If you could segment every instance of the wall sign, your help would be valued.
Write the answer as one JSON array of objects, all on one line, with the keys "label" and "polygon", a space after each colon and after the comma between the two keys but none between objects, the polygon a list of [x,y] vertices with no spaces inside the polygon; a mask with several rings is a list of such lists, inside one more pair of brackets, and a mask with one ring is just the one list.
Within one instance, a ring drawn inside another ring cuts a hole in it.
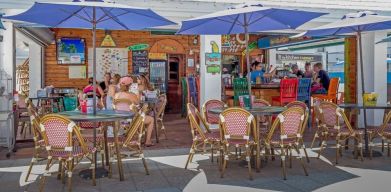
[{"label": "wall sign", "polygon": [[264,49],[265,48],[269,48],[277,46],[280,46],[288,44],[297,43],[314,40],[318,39],[320,38],[314,38],[305,36],[296,38],[291,38],[288,36],[267,36],[269,37],[265,37],[258,39],[258,48]]},{"label": "wall sign", "polygon": [[101,44],[101,47],[116,47],[116,44],[111,35],[107,34],[103,40]]},{"label": "wall sign", "polygon": [[167,54],[165,53],[149,53],[149,59],[154,60],[167,60]]},{"label": "wall sign", "polygon": [[221,60],[221,53],[216,53],[216,52],[214,53],[205,53],[205,62],[207,69],[207,73],[211,73],[213,74],[220,73],[221,69],[220,70]]},{"label": "wall sign", "polygon": [[314,62],[322,62],[322,55],[317,55],[299,54],[292,54],[286,53],[288,54],[282,53],[278,53],[276,54],[277,64],[279,60],[280,61],[297,61]]},{"label": "wall sign", "polygon": [[240,51],[245,48],[245,42],[243,43],[240,39],[240,35],[238,34],[236,35],[223,35],[222,38],[222,43],[221,48],[222,46],[222,52],[227,53],[235,53],[239,51]]},{"label": "wall sign", "polygon": [[[128,71],[128,50],[124,48],[97,48],[96,51],[96,78],[98,81],[102,81],[105,73],[109,72],[115,74],[119,74],[122,76],[127,75]],[[92,78],[92,68],[93,54],[89,54],[88,57],[88,76]],[[92,53],[92,48],[89,48],[88,52]]]},{"label": "wall sign", "polygon": [[137,74],[145,72],[147,72],[149,60],[148,57],[148,51],[146,50],[140,50],[138,51],[132,51],[132,59],[133,73]]},{"label": "wall sign", "polygon": [[128,49],[130,51],[135,51],[144,50],[148,48],[149,48],[149,44],[134,44],[136,45],[129,46]]},{"label": "wall sign", "polygon": [[86,66],[84,65],[82,66],[69,66],[69,71],[68,75],[69,79],[86,79]]}]

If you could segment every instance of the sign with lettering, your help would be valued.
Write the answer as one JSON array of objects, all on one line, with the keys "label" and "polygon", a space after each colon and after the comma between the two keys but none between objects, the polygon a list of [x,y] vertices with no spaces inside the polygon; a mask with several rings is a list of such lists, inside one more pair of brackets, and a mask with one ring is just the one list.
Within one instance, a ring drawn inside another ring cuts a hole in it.
[{"label": "sign with lettering", "polygon": [[297,61],[314,62],[321,62],[322,60],[322,55],[317,55],[299,54],[291,54],[279,53],[275,55],[277,56],[276,57],[277,61]]},{"label": "sign with lettering", "polygon": [[148,67],[149,60],[148,57],[148,51],[146,50],[140,50],[138,51],[132,51],[132,60],[133,72],[136,74],[147,71]]},{"label": "sign with lettering", "polygon": [[167,60],[167,54],[165,53],[149,53],[149,59],[154,60]]},{"label": "sign with lettering", "polygon": [[149,44],[134,44],[136,45],[129,46],[128,49],[129,51],[133,51],[144,50],[148,48],[149,48]]},{"label": "sign with lettering", "polygon": [[205,63],[207,67],[207,73],[213,73],[211,74],[220,73],[221,69],[220,70],[221,62],[221,53],[205,53]]},{"label": "sign with lettering", "polygon": [[288,36],[267,36],[269,37],[265,37],[258,39],[258,48],[267,48],[284,45],[288,44],[297,43],[313,40],[314,40],[314,38],[305,36],[296,38],[291,38]]}]

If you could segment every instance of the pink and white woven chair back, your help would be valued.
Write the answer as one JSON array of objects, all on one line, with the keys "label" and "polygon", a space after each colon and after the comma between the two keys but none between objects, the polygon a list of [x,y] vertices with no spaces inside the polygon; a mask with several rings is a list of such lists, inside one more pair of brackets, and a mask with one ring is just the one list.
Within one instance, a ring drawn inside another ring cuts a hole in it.
[{"label": "pink and white woven chair back", "polygon": [[302,107],[291,107],[286,110],[278,115],[277,117],[280,123],[281,135],[282,136],[291,137],[295,137],[297,136],[302,137],[302,136],[297,134],[301,134],[301,129],[303,125],[303,122],[305,118],[305,112]]},{"label": "pink and white woven chair back", "polygon": [[46,136],[47,143],[46,144],[47,146],[51,146],[51,148],[62,148],[69,147],[72,143],[72,139],[70,139],[73,131],[76,125],[73,121],[68,120],[64,120],[64,118],[59,118],[59,116],[55,115],[47,115],[42,118],[42,120],[40,124],[41,132],[45,134]]},{"label": "pink and white woven chair back", "polygon": [[340,121],[343,119],[338,118],[337,112],[338,108],[338,106],[332,103],[328,102],[321,102],[319,106],[319,111],[322,123],[330,127],[336,126],[338,125],[338,121]]},{"label": "pink and white woven chair back", "polygon": [[220,114],[220,122],[223,127],[225,136],[232,137],[237,137],[239,138],[249,136],[252,120],[253,122],[254,118],[252,114],[243,109],[237,108],[231,108],[224,111]]},{"label": "pink and white woven chair back", "polygon": [[294,107],[299,107],[303,109],[304,111],[308,111],[308,107],[307,106],[304,102],[298,101],[295,101],[288,103],[285,107],[289,108]]},{"label": "pink and white woven chair back", "polygon": [[207,123],[212,124],[218,124],[219,122],[219,115],[214,113],[212,113],[208,110],[219,108],[223,108],[226,107],[226,104],[223,102],[219,100],[210,100],[206,102],[203,107],[204,115]]},{"label": "pink and white woven chair back", "polygon": [[258,99],[254,100],[254,101],[252,106],[255,107],[262,107],[271,106],[270,103],[265,100],[261,99]]},{"label": "pink and white woven chair back", "polygon": [[79,126],[84,129],[93,129],[98,128],[100,127],[100,123],[98,122],[79,122]]}]

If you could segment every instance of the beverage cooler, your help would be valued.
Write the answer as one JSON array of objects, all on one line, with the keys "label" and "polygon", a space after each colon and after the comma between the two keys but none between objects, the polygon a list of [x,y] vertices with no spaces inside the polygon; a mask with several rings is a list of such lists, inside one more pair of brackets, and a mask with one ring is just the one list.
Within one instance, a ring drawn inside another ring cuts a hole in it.
[{"label": "beverage cooler", "polygon": [[168,84],[167,69],[167,61],[165,60],[150,60],[149,64],[150,76],[150,82],[155,88],[160,90],[160,93],[167,93]]}]

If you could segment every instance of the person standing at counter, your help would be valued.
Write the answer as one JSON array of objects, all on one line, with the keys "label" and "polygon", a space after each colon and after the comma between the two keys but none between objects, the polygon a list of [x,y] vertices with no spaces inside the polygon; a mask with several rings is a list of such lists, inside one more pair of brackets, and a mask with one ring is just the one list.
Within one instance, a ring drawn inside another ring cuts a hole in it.
[{"label": "person standing at counter", "polygon": [[321,63],[317,63],[313,66],[313,70],[316,74],[316,78],[311,89],[311,92],[319,94],[326,94],[329,86],[330,80],[330,79],[327,72],[324,69],[323,71],[323,67]]},{"label": "person standing at counter", "polygon": [[107,94],[110,83],[111,79],[111,73],[107,72],[109,73],[105,73],[104,78],[104,80],[99,84],[102,89],[104,92],[105,94],[106,92]]},{"label": "person standing at counter", "polygon": [[304,76],[302,77],[306,78],[310,78],[313,79],[314,73],[311,69],[311,64],[310,62],[306,62],[305,65],[305,69]]},{"label": "person standing at counter", "polygon": [[254,66],[254,70],[251,72],[250,77],[252,79],[250,79],[252,83],[256,83],[256,81],[258,76],[261,80],[261,82],[265,82],[265,78],[271,78],[273,75],[274,70],[272,73],[265,73],[265,72],[262,68],[262,64],[260,62],[256,61],[252,64]]},{"label": "person standing at counter", "polygon": [[291,68],[292,70],[292,74],[296,75],[298,78],[303,78],[304,77],[304,73],[300,70],[297,64],[293,64]]}]

